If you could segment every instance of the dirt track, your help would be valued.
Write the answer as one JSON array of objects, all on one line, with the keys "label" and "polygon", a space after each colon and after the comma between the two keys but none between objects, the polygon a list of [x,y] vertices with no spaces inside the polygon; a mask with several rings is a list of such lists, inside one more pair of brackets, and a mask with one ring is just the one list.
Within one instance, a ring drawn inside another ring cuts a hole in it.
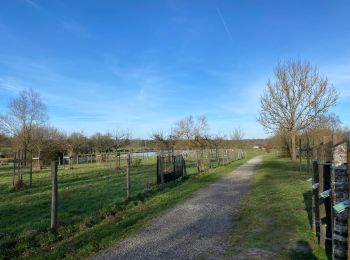
[{"label": "dirt track", "polygon": [[261,157],[255,157],[231,173],[222,178],[218,181],[197,192],[190,198],[166,212],[163,216],[158,218],[148,227],[143,229],[134,235],[118,244],[116,247],[108,248],[97,255],[92,259],[199,259],[218,259],[224,256],[227,246],[227,237],[233,225],[233,211],[249,188],[251,179],[255,170],[261,164]]}]

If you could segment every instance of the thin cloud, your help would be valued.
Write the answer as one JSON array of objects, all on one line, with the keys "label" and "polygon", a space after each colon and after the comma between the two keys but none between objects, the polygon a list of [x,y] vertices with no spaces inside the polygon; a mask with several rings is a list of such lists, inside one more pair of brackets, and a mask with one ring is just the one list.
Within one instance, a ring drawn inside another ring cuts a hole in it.
[{"label": "thin cloud", "polygon": [[39,8],[41,7],[35,2],[31,0],[24,0],[24,1],[33,7],[38,9]]},{"label": "thin cloud", "polygon": [[4,90],[5,91],[10,92],[12,94],[16,94],[24,88],[19,86],[10,79],[4,78],[0,78],[0,89]]},{"label": "thin cloud", "polygon": [[62,15],[55,10],[55,12],[41,6],[32,0],[24,0],[27,4],[39,10],[40,8],[40,12],[44,15],[51,19],[59,26],[66,30],[66,31],[76,35],[79,35],[83,37],[89,38],[92,36],[88,29],[80,23],[74,19],[73,18]]},{"label": "thin cloud", "polygon": [[79,35],[87,38],[91,38],[91,34],[89,32],[86,27],[79,23],[75,20],[71,19],[65,19],[61,21],[60,24],[65,30],[74,34],[78,34]]},{"label": "thin cloud", "polygon": [[221,21],[228,36],[231,41],[233,41],[233,38],[231,33],[228,27],[222,14],[219,8],[216,8],[218,15]]}]

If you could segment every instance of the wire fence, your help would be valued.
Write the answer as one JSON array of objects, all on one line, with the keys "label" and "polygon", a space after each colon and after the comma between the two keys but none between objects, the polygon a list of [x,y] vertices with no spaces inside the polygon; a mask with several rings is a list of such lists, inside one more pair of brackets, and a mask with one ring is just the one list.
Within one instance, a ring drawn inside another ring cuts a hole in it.
[{"label": "wire fence", "polygon": [[[180,179],[186,176],[196,175],[206,173],[209,169],[228,164],[233,161],[243,158],[246,154],[241,150],[226,149],[228,150],[215,149],[217,150],[183,150],[165,154],[152,152],[138,153],[118,153],[98,155],[80,155],[74,158],[62,158],[50,166],[41,165],[37,160],[14,158],[5,165],[0,167],[0,196],[4,201],[11,196],[11,200],[3,209],[0,201],[0,208],[6,216],[3,232],[19,233],[29,229],[31,225],[43,227],[43,209],[34,205],[39,202],[46,206],[51,203],[52,215],[58,216],[59,220],[51,219],[51,227],[54,228],[62,222],[76,223],[83,222],[95,212],[102,212],[111,205],[123,204],[126,198],[130,200],[134,198],[139,199],[147,196],[157,190],[162,184]],[[16,206],[16,201],[23,203],[30,209],[30,225],[27,226],[26,217],[18,217],[19,212],[10,209]],[[103,218],[108,217],[109,213],[101,213]],[[78,204],[79,206],[79,214],[74,214]],[[25,185],[16,187],[19,180]],[[49,191],[53,192],[51,198],[46,195]],[[16,219],[16,224],[12,223],[10,219]],[[31,197],[36,197],[38,201],[33,201]],[[34,162],[40,166],[34,168]],[[49,223],[50,217],[46,216],[47,220]]]}]

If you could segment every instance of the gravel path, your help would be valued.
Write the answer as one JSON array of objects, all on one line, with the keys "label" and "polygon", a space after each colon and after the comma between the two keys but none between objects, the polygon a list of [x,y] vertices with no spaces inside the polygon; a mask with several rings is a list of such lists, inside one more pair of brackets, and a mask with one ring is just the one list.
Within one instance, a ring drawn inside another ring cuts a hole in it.
[{"label": "gravel path", "polygon": [[143,229],[134,235],[121,242],[118,246],[106,249],[92,259],[199,259],[217,259],[223,257],[227,244],[227,237],[233,224],[233,211],[240,201],[243,195],[248,191],[252,175],[261,162],[261,157],[255,157],[231,173],[222,178],[218,181],[195,193],[187,200],[171,209],[162,216],[158,218],[148,227]]}]

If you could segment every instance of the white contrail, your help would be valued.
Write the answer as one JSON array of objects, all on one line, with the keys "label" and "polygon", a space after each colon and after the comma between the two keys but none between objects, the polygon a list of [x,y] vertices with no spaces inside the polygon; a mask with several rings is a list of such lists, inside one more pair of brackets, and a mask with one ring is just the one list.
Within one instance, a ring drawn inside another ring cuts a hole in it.
[{"label": "white contrail", "polygon": [[25,2],[26,2],[32,6],[32,7],[39,8],[40,6],[35,2],[31,0],[25,0]]},{"label": "white contrail", "polygon": [[218,9],[220,8],[216,8],[218,14],[220,18],[225,29],[227,34],[231,41],[233,41],[233,38],[230,31],[227,26],[223,16],[220,10]]}]

